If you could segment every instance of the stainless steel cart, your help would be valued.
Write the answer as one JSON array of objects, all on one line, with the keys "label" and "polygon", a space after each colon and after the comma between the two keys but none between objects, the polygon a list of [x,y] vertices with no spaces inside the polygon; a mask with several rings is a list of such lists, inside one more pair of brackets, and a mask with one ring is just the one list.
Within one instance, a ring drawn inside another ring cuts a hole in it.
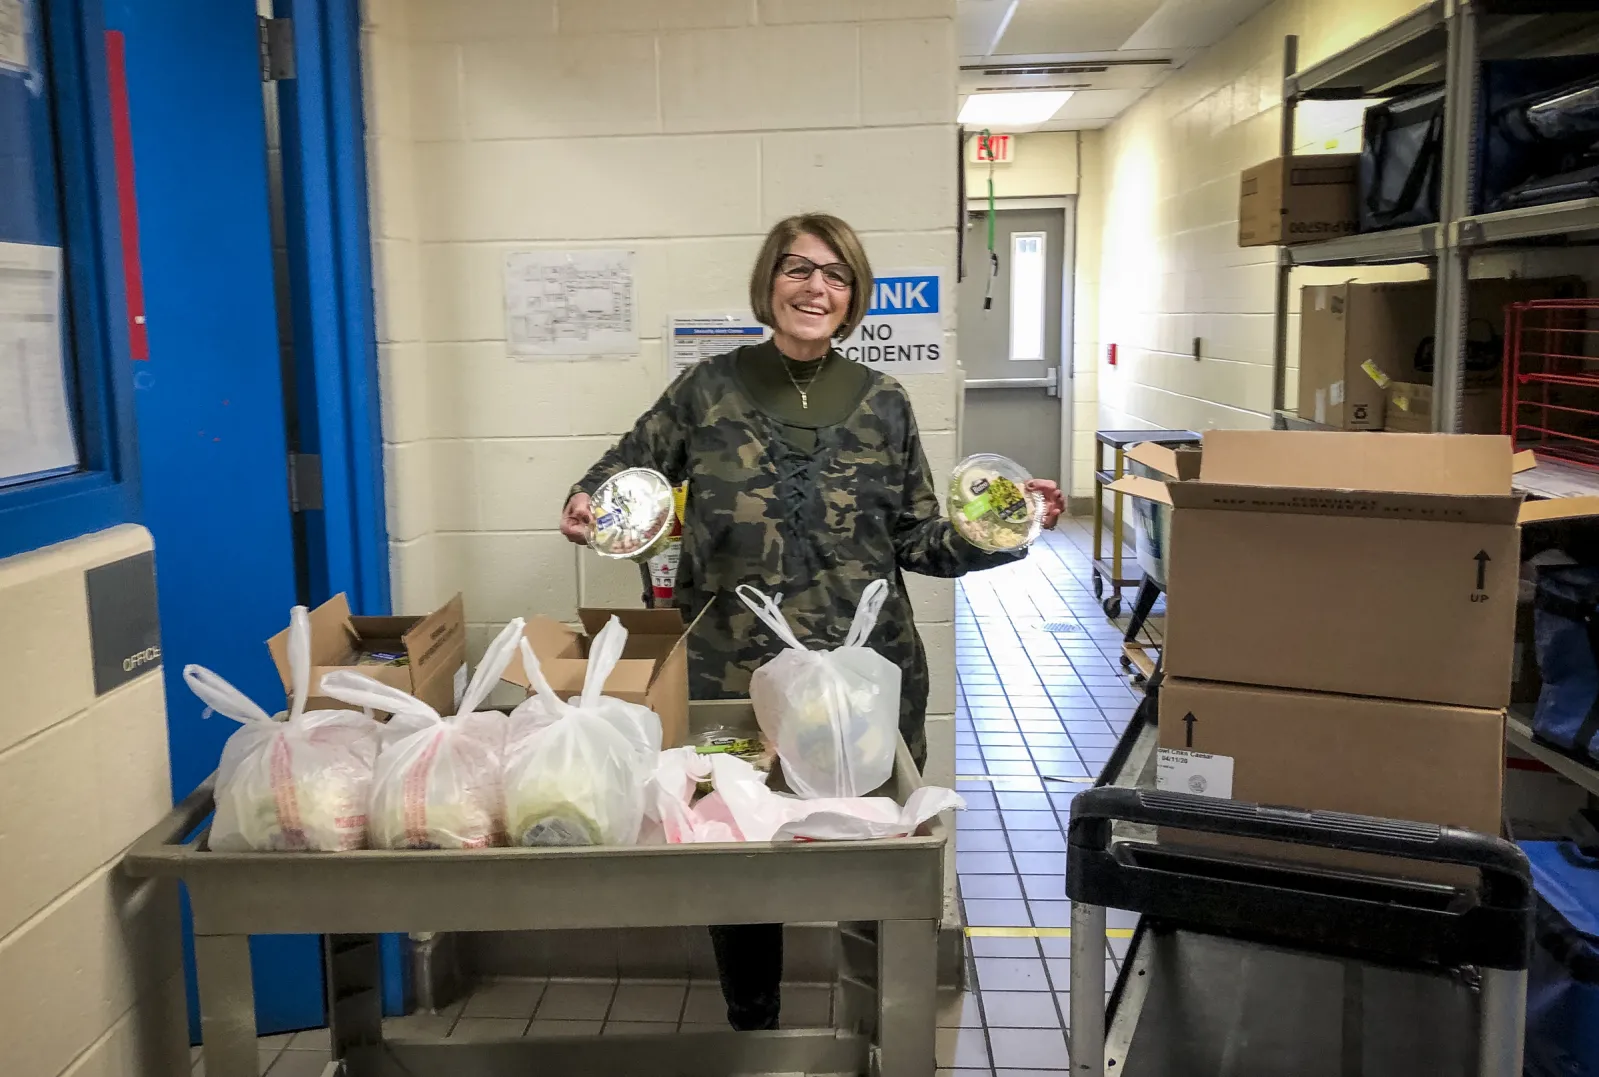
[{"label": "stainless steel cart", "polygon": [[[330,854],[210,852],[199,826],[214,808],[209,780],[133,846],[123,865],[135,877],[178,877],[188,888],[192,904],[205,1066],[208,1077],[256,1077],[257,1053],[248,939],[253,933],[323,934],[332,1051],[347,1077],[568,1077],[702,1077],[769,1072],[927,1077],[934,1072],[937,933],[942,913],[946,830],[936,819],[912,838],[864,842],[358,852]],[[382,1027],[378,935],[387,932],[538,930],[754,923],[839,922],[841,946],[835,1028],[754,1033],[723,1032],[494,1041],[386,1040]],[[695,728],[754,726],[746,703],[704,703],[692,707]],[[922,782],[903,743],[886,793],[903,802]]]},{"label": "stainless steel cart", "polygon": [[[1303,1077],[1520,1077],[1527,966],[1532,930],[1532,888],[1526,858],[1509,842],[1472,832],[1393,820],[1276,808],[1177,794],[1101,786],[1074,798],[1068,838],[1068,894],[1073,900],[1071,987],[1072,1072],[1083,1077],[1276,1077],[1285,1073]],[[1207,847],[1113,839],[1113,829],[1142,840],[1154,826],[1372,853],[1475,869],[1481,880],[1470,887],[1414,882],[1228,855]],[[1105,1005],[1105,906],[1143,914],[1114,990]]]}]

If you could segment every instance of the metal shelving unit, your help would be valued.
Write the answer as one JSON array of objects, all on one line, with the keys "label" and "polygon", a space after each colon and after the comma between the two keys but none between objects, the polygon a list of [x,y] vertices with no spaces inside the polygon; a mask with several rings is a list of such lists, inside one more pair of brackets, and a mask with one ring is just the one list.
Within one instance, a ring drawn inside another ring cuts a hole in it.
[{"label": "metal shelving unit", "polygon": [[1513,708],[1506,721],[1506,736],[1507,742],[1529,756],[1543,763],[1593,796],[1599,796],[1599,770],[1533,739],[1529,715],[1517,713]]},{"label": "metal shelving unit", "polygon": [[1495,213],[1474,214],[1481,61],[1599,49],[1599,8],[1586,0],[1436,0],[1311,67],[1299,71],[1297,37],[1285,39],[1281,156],[1293,156],[1296,107],[1303,100],[1393,96],[1424,84],[1445,84],[1445,116],[1441,184],[1441,220],[1437,223],[1279,248],[1275,313],[1273,406],[1279,428],[1305,428],[1301,422],[1288,422],[1286,390],[1288,312],[1293,269],[1303,266],[1341,266],[1426,262],[1436,282],[1435,338],[1438,342],[1433,417],[1436,430],[1459,430],[1471,256],[1488,248],[1599,242],[1599,198]]}]

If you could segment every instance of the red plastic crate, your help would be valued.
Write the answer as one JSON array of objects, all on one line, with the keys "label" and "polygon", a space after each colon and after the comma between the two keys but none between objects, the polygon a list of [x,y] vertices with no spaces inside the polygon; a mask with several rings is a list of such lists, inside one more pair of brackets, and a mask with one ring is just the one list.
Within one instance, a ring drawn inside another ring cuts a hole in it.
[{"label": "red plastic crate", "polygon": [[1506,308],[1506,319],[1502,431],[1514,437],[1517,448],[1533,448],[1540,454],[1599,471],[1599,299],[1552,299],[1513,303]]}]

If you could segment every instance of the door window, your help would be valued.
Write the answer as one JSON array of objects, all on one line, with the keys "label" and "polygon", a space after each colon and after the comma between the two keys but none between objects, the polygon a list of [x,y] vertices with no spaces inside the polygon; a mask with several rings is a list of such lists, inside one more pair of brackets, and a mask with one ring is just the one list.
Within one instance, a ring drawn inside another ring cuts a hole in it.
[{"label": "door window", "polygon": [[1042,232],[1017,232],[1011,234],[1010,300],[1010,359],[1015,360],[1037,361],[1044,359],[1047,266],[1046,261],[1046,235]]}]

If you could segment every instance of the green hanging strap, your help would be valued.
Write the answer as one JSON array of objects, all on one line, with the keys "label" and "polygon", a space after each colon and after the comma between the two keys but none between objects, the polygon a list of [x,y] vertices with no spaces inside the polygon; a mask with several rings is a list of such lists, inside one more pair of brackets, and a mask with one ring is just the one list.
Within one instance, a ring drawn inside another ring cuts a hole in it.
[{"label": "green hanging strap", "polygon": [[989,130],[985,129],[979,136],[979,156],[986,159],[988,163],[987,187],[988,191],[987,236],[987,243],[990,265],[990,276],[985,288],[984,311],[992,309],[992,289],[999,272],[999,261],[995,247],[995,237],[996,223],[995,217],[994,162]]}]

